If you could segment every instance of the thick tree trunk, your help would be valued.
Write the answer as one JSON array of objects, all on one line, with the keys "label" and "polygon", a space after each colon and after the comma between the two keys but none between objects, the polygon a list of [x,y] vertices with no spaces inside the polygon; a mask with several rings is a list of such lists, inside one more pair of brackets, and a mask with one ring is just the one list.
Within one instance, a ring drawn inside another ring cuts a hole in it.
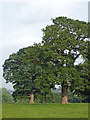
[{"label": "thick tree trunk", "polygon": [[68,102],[68,84],[63,82],[62,87],[62,104],[67,104]]},{"label": "thick tree trunk", "polygon": [[30,95],[30,104],[33,104],[34,102],[34,94],[32,92]]}]

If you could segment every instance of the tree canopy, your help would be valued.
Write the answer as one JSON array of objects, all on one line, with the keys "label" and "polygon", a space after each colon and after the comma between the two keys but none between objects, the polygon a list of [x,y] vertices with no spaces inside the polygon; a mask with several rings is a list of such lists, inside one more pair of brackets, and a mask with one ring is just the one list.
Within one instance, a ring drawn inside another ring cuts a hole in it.
[{"label": "tree canopy", "polygon": [[[52,25],[46,26],[45,30],[44,28],[43,31],[43,41],[42,39],[43,48],[44,52],[45,50],[46,62],[49,61],[50,61],[55,65],[55,69],[57,69],[57,80],[58,78],[57,84],[62,84],[62,86],[68,87],[68,84],[76,82],[79,86],[79,83],[81,83],[82,79],[80,75],[75,66],[75,63],[77,59],[81,56],[84,59],[82,60],[87,60],[88,46],[88,24],[85,22],[77,20],[70,19],[66,17],[57,17],[59,18],[52,19],[53,23]],[[68,92],[66,92],[64,96],[67,96]],[[80,85],[79,88],[81,87]]]},{"label": "tree canopy", "polygon": [[[40,47],[40,45],[35,44],[35,45],[25,48],[21,49],[15,54],[10,55],[9,57],[10,58],[6,60],[3,66],[4,67],[4,71],[3,75],[7,83],[11,81],[15,90],[13,94],[14,98],[17,97],[23,97],[32,93],[35,94],[35,93],[39,93],[43,95],[46,94],[44,95],[48,94],[48,93],[53,86],[54,88],[55,81],[54,72],[53,65],[49,63],[46,63],[48,64],[42,62],[42,51]],[[53,79],[53,83],[52,81]]]}]

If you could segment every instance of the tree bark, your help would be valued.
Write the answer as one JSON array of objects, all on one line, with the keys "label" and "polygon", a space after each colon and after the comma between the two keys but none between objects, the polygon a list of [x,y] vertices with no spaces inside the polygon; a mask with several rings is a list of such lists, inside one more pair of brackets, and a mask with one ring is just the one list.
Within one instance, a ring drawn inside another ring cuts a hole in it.
[{"label": "tree bark", "polygon": [[68,84],[63,82],[62,87],[62,104],[67,104],[68,102]]},{"label": "tree bark", "polygon": [[30,104],[33,104],[34,102],[34,94],[32,92],[30,95]]}]

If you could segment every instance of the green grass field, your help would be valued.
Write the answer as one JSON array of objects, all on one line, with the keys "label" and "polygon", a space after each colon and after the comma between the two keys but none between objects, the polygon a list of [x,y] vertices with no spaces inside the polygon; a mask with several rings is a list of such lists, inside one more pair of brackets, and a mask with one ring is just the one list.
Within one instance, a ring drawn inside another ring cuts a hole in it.
[{"label": "green grass field", "polygon": [[88,118],[88,103],[72,103],[61,105],[63,104],[56,104],[52,103],[54,104],[2,104],[2,117],[5,118]]}]

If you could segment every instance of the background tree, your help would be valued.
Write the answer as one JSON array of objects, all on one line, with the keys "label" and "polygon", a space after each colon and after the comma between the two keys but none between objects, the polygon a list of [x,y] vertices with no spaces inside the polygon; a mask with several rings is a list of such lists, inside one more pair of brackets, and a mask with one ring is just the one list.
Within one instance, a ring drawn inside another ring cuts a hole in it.
[{"label": "background tree", "polygon": [[12,96],[8,91],[6,88],[0,88],[0,103],[14,103],[13,97]]},{"label": "background tree", "polygon": [[[75,62],[81,55],[82,59],[86,60],[87,58],[88,44],[87,40],[88,36],[88,24],[85,22],[77,20],[70,19],[66,17],[57,17],[59,18],[52,19],[53,23],[52,25],[46,26],[45,30],[44,28],[43,31],[43,40],[42,42],[44,54],[45,57],[44,62],[52,62],[53,65],[57,72],[57,79],[56,84],[61,84],[62,86],[62,104],[67,104],[68,102],[67,98],[68,96],[68,88],[70,85],[72,86],[74,81],[79,84],[82,80],[82,78],[78,72],[75,66]],[[80,88],[82,86],[79,86],[79,87]],[[72,84],[70,84],[71,82]]]}]

